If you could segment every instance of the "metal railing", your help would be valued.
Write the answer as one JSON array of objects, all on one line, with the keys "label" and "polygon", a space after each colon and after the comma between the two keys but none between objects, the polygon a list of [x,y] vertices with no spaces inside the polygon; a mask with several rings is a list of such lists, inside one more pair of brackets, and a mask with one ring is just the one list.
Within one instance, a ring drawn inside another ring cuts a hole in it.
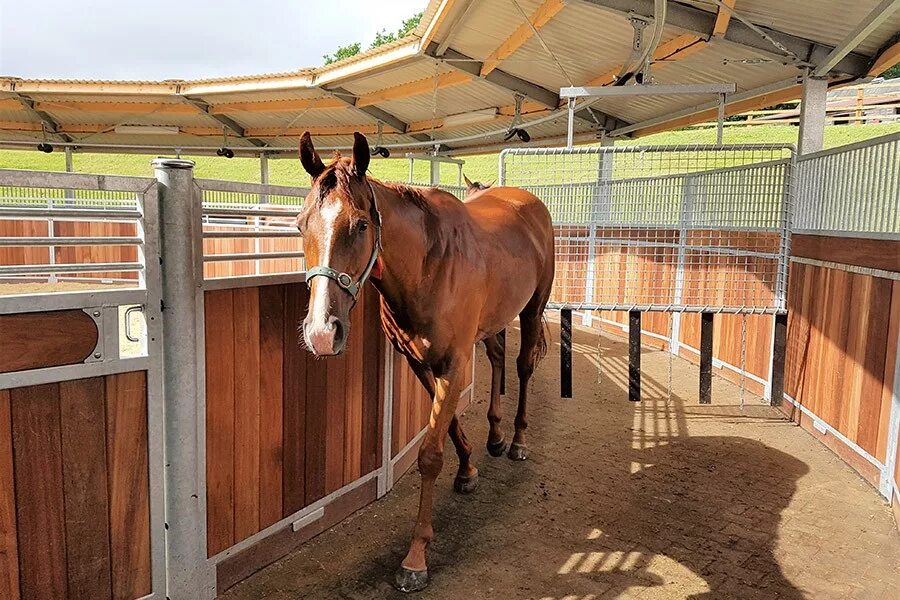
[{"label": "metal railing", "polygon": [[805,155],[798,159],[798,189],[794,229],[795,233],[830,235],[853,235],[874,238],[900,238],[900,132],[875,139]]}]

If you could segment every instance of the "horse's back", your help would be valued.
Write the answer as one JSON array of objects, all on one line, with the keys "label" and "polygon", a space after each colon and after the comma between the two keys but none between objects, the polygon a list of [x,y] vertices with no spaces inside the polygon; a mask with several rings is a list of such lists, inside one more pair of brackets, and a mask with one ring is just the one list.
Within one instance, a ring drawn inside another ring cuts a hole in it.
[{"label": "horse's back", "polygon": [[540,199],[529,192],[520,188],[508,187],[493,187],[471,195],[464,203],[468,213],[478,227],[490,235],[516,238],[524,233],[534,246],[544,254],[548,248],[552,259],[553,239],[552,218],[547,208]]}]

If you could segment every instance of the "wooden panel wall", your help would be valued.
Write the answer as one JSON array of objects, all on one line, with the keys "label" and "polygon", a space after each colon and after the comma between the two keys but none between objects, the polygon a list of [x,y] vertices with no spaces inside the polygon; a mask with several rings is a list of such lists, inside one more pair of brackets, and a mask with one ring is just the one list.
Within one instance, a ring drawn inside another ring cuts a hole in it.
[{"label": "wooden panel wall", "polygon": [[381,416],[383,408],[383,337],[380,329],[379,300],[376,292],[368,287],[352,314],[348,348],[342,356],[319,360],[300,346],[298,328],[307,310],[308,290],[304,283],[206,292],[206,388],[208,551],[210,557],[378,468],[381,463]]},{"label": "wooden panel wall", "polygon": [[151,584],[147,401],[145,372],[128,373],[0,391],[0,598],[20,599],[55,598],[134,599],[151,593]]},{"label": "wooden panel wall", "polygon": [[892,391],[900,315],[900,281],[793,262],[790,273],[788,343],[785,391],[797,401],[880,461],[886,461],[887,427]]}]

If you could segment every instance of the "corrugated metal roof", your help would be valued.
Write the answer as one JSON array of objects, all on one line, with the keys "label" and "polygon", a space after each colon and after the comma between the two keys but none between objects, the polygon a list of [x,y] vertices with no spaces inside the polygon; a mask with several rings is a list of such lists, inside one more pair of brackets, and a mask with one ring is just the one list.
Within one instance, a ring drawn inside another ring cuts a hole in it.
[{"label": "corrugated metal roof", "polygon": [[[303,127],[337,127],[347,134],[322,136],[322,146],[350,144],[352,128],[372,129],[379,114],[392,121],[421,124],[433,118],[512,105],[514,91],[479,78],[434,91],[427,83],[439,75],[473,67],[462,62],[437,60],[427,55],[427,41],[445,45],[479,63],[487,59],[524,22],[522,12],[530,16],[544,0],[515,0],[521,11],[509,0],[431,0],[416,31],[410,36],[332,65],[264,75],[250,75],[187,81],[29,80],[0,77],[0,127],[0,140],[41,139],[40,131],[16,131],[16,122],[33,130],[34,116],[9,101],[13,87],[36,102],[65,128],[88,131],[91,124],[110,131],[71,135],[95,143],[221,145],[218,135],[151,135],[117,134],[111,131],[117,123],[178,126],[194,132],[222,130],[222,122],[192,106],[180,94],[191,94],[214,106],[231,103],[254,103],[253,108],[234,107],[225,114],[251,135],[255,129],[265,131],[264,141],[275,146],[294,146]],[[582,85],[618,67],[631,55],[632,29],[624,14],[571,0],[535,35],[528,36],[497,69],[553,93],[568,84]],[[739,91],[771,89],[774,83],[788,88],[801,70],[768,59],[758,51],[715,39],[700,50],[652,69],[657,83],[736,82]],[[848,3],[837,0],[739,0],[736,11],[756,24],[825,44],[837,45],[879,2],[875,0]],[[642,96],[599,101],[594,107],[627,122],[639,123],[703,104],[710,98]],[[336,97],[325,88],[343,87],[356,97],[412,83],[405,97],[380,100],[368,107],[329,107],[285,106],[284,101]],[[460,151],[499,143],[499,133],[478,141],[454,139],[497,131],[510,119],[435,130],[434,135]],[[900,28],[900,11],[873,32],[855,51],[871,56]],[[534,139],[563,137],[566,129],[565,111],[561,110],[553,121],[528,127]],[[712,14],[718,7],[709,0],[685,0]],[[410,135],[384,135],[383,143],[412,143]],[[663,43],[685,33],[670,25],[664,32]],[[583,133],[591,130],[591,125],[578,120],[577,130]],[[148,103],[163,105],[148,113]],[[250,144],[232,137],[234,145]]]}]

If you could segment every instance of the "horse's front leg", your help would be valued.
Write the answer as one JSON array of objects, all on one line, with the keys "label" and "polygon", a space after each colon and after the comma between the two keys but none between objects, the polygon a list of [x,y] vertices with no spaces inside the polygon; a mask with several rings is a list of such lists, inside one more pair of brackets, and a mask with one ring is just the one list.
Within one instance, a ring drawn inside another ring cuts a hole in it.
[{"label": "horse's front leg", "polygon": [[443,455],[446,436],[455,412],[464,383],[464,375],[468,366],[469,357],[462,352],[448,366],[446,372],[435,377],[435,390],[429,425],[418,453],[418,466],[421,477],[420,504],[409,550],[396,577],[396,585],[401,591],[408,592],[417,591],[426,588],[428,578],[426,558],[425,554],[427,546],[433,537],[432,512],[434,485],[443,465]]}]

